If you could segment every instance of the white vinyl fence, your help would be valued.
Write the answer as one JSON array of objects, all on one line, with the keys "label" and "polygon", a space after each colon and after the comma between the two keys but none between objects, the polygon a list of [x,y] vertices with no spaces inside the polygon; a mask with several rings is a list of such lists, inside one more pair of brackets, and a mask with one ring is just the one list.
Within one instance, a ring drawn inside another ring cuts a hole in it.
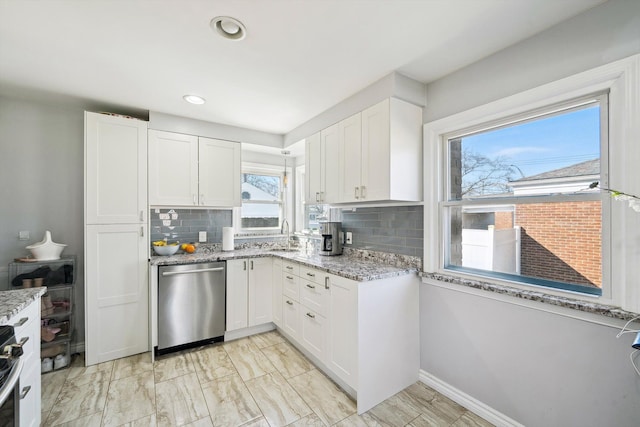
[{"label": "white vinyl fence", "polygon": [[495,230],[494,226],[489,226],[487,230],[462,229],[462,266],[467,267],[499,272],[520,274],[520,227],[516,227],[508,229]]}]

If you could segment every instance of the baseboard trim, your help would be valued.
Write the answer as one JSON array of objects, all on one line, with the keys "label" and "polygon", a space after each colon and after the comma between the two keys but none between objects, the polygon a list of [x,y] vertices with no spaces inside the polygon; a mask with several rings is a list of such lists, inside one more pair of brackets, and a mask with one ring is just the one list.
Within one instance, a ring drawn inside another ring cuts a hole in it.
[{"label": "baseboard trim", "polygon": [[420,381],[474,413],[478,415],[498,427],[523,427],[525,426],[480,401],[425,371],[420,369],[419,378]]},{"label": "baseboard trim", "polygon": [[268,323],[259,325],[245,328],[237,330],[229,331],[225,332],[224,339],[225,341],[229,341],[238,339],[261,333],[269,331],[276,329],[275,323],[270,322]]}]

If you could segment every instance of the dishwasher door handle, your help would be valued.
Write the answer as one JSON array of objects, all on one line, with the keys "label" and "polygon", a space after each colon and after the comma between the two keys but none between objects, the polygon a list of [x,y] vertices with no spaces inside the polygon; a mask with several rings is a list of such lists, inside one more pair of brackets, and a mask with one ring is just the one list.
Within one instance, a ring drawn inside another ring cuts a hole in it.
[{"label": "dishwasher door handle", "polygon": [[208,272],[224,271],[224,267],[218,267],[216,268],[212,268],[200,269],[190,270],[176,271],[162,272],[162,276],[168,276],[184,274],[190,274]]}]

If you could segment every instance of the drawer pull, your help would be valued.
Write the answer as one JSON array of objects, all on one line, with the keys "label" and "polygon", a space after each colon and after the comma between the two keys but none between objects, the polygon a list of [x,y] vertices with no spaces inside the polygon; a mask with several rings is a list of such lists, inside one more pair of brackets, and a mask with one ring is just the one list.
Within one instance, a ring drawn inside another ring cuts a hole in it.
[{"label": "drawer pull", "polygon": [[306,275],[310,277],[315,277],[315,274],[307,272]]},{"label": "drawer pull", "polygon": [[325,289],[329,289],[329,278],[327,275],[325,278]]},{"label": "drawer pull", "polygon": [[286,278],[290,280],[292,280],[295,278],[292,276],[287,275]]},{"label": "drawer pull", "polygon": [[28,317],[23,317],[25,318],[21,318],[19,322],[13,325],[15,327],[19,327],[25,324],[29,319]]},{"label": "drawer pull", "polygon": [[306,284],[306,287],[311,289],[315,289],[315,286],[310,284]]},{"label": "drawer pull", "polygon": [[307,317],[314,319],[315,317],[316,316],[308,312],[306,314]]},{"label": "drawer pull", "polygon": [[20,340],[19,345],[22,346],[28,341],[30,337],[28,336],[26,337],[24,337]]},{"label": "drawer pull", "polygon": [[31,389],[31,386],[27,386],[23,388],[21,394],[20,393],[20,398],[21,400],[25,398]]},{"label": "drawer pull", "polygon": [[289,305],[293,305],[293,302],[289,300],[288,300],[285,302]]},{"label": "drawer pull", "polygon": [[286,266],[287,269],[292,270],[293,270],[293,267],[291,266]]}]

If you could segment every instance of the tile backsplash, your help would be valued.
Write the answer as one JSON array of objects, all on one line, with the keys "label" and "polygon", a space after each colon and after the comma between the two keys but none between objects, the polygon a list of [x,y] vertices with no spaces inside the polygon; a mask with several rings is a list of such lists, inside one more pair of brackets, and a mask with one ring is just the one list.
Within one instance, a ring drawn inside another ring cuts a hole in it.
[{"label": "tile backsplash", "polygon": [[344,232],[349,231],[353,233],[353,245],[345,245],[345,247],[364,249],[421,257],[423,256],[423,231],[424,227],[423,206],[397,206],[393,207],[378,207],[347,209],[342,210],[342,228]]},{"label": "tile backsplash", "polygon": [[222,227],[232,226],[232,210],[226,210],[176,209],[160,209],[152,208],[150,211],[150,227],[151,241],[160,240],[166,238],[170,241],[191,242],[198,242],[198,233],[201,231],[207,231],[207,243],[222,243]]}]

